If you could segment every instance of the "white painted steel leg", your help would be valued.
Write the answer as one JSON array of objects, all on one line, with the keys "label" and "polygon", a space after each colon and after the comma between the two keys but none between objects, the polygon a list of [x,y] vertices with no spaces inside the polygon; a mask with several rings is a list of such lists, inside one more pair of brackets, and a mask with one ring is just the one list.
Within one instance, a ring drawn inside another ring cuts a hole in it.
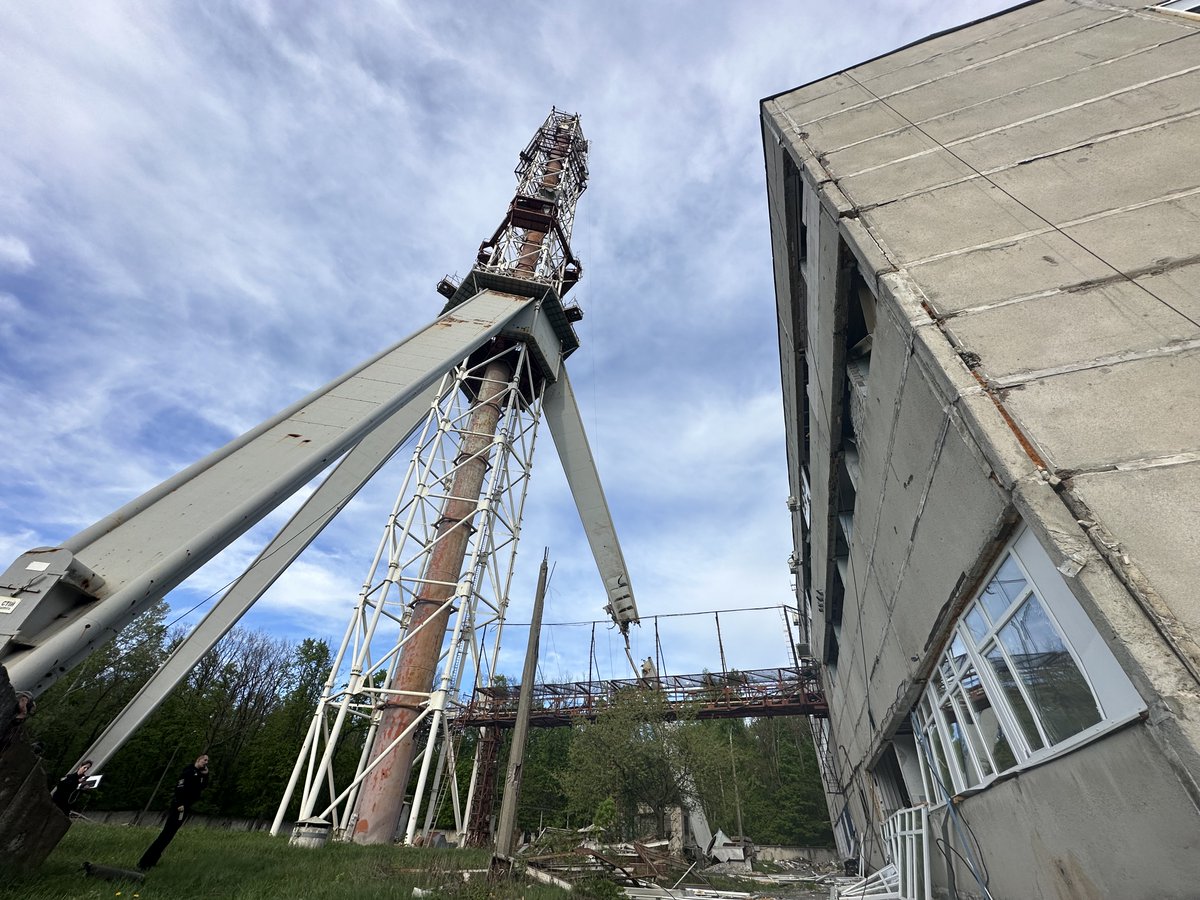
[{"label": "white painted steel leg", "polygon": [[[329,677],[331,689],[314,718],[334,719],[318,765],[305,778],[300,817],[310,817],[323,803],[317,799],[326,789],[336,798],[326,811],[336,808],[348,826],[363,774],[372,770],[379,755],[365,752],[355,777],[346,789],[327,788],[333,756],[350,714],[366,714],[388,700],[391,693],[378,685],[388,684],[401,648],[419,629],[406,629],[404,611],[420,590],[422,565],[428,557],[443,489],[458,462],[458,429],[469,411],[469,391],[464,389],[484,361],[477,360],[471,368],[461,366],[447,382],[426,421],[348,629],[348,638]],[[469,665],[471,686],[490,682],[499,652],[498,642],[482,659],[475,645],[478,632],[492,625],[498,641],[515,565],[515,555],[541,408],[541,397],[527,398],[520,392],[531,382],[527,349],[523,344],[503,351],[517,356],[516,376],[499,402],[503,411],[490,454],[490,463],[462,576],[457,588],[452,633],[442,655],[442,671],[437,689],[426,696],[424,715],[432,715],[430,736],[405,835],[411,841],[417,828],[432,761],[448,706],[454,702]],[[339,691],[332,690],[342,666],[349,664],[351,684]]]},{"label": "white painted steel leg", "polygon": [[353,448],[200,622],[80,758],[76,765],[90,758],[97,773],[208,652],[233,626],[411,435],[428,410],[437,390],[429,387]]},{"label": "white painted steel leg", "polygon": [[545,415],[602,579],[608,599],[608,612],[624,633],[629,625],[639,621],[630,579],[574,395],[565,368],[557,381],[547,387],[544,405]]},{"label": "white painted steel leg", "polygon": [[[39,693],[91,652],[109,641],[126,625],[413,400],[459,360],[495,336],[534,301],[485,290],[434,323],[294,405],[50,551],[32,551],[17,559],[0,582],[24,585],[18,606],[0,624],[0,664],[5,665],[15,687]],[[31,562],[47,561],[47,569],[35,583],[25,576]],[[96,602],[78,603],[80,587]]]}]

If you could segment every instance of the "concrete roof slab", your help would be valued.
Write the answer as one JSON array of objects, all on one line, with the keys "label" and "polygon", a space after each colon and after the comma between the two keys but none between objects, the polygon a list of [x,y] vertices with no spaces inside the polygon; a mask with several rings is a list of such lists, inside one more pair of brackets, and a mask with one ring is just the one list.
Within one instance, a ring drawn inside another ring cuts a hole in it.
[{"label": "concrete roof slab", "polygon": [[[1200,531],[1196,528],[1200,499],[1200,460],[1184,464],[1159,466],[1131,471],[1114,471],[1075,476],[1070,484],[1110,534],[1119,535],[1123,551],[1127,553],[1181,622],[1194,635],[1200,635],[1200,594],[1196,588],[1200,581]],[[1138,497],[1142,502],[1130,503],[1130,497]]]},{"label": "concrete roof slab", "polygon": [[1074,225],[1064,226],[1063,231],[1117,270],[1128,273],[1200,256],[1200,191],[1189,195],[1145,205]]},{"label": "concrete roof slab", "polygon": [[939,314],[949,315],[963,310],[1050,290],[1059,290],[1090,280],[1108,277],[1114,274],[1113,269],[1061,233],[1049,232],[1023,238],[1012,242],[939,259],[908,269],[909,273]]},{"label": "concrete roof slab", "polygon": [[1161,458],[1200,450],[1200,350],[1185,350],[1171,355],[1140,359],[1043,378],[1006,392],[1003,404],[1054,470],[1093,470],[1134,461]]},{"label": "concrete roof slab", "polygon": [[1178,189],[1200,188],[1200,169],[1185,164],[1200,144],[1200,115],[1168,124],[1127,134],[1089,146],[1033,161],[990,175],[994,183],[1049,222],[1060,224],[1106,211],[1117,210],[1154,199],[1161,195],[1163,185],[1174,185]]},{"label": "concrete roof slab", "polygon": [[963,160],[981,171],[1011,164],[1040,154],[1054,152],[1061,148],[1099,139],[1116,132],[1149,124],[1164,118],[1200,108],[1200,71],[1195,71],[1082,106],[1067,107],[1042,118],[1005,128],[1001,131],[955,144],[953,151]]},{"label": "concrete roof slab", "polygon": [[1079,364],[1128,351],[1135,352],[1166,346],[1170,343],[1200,337],[1200,327],[1131,282],[1119,282],[1084,291],[1066,292],[963,314],[948,321],[947,328],[964,348],[978,353],[982,360],[982,372],[994,380],[1057,366]]},{"label": "concrete roof slab", "polygon": [[901,262],[911,262],[949,252],[1020,237],[1046,227],[1045,222],[998,188],[981,179],[973,180],[937,189],[875,208],[863,214],[875,232],[887,236],[880,241]]},{"label": "concrete roof slab", "polygon": [[1147,49],[1122,59],[1100,61],[1048,82],[1039,82],[1018,88],[1007,94],[947,113],[943,113],[919,123],[925,131],[938,141],[944,143],[976,135],[1000,124],[1019,122],[1047,112],[1087,100],[1140,83],[1168,76],[1180,70],[1179,48],[1170,44],[1153,43]]},{"label": "concrete roof slab", "polygon": [[1195,321],[1200,321],[1200,263],[1170,269],[1163,272],[1137,278],[1136,283],[1150,293],[1179,312]]},{"label": "concrete roof slab", "polygon": [[1025,65],[1023,58],[1032,46],[1048,40],[1057,45],[1072,40],[1072,33],[1113,17],[1113,12],[1064,4],[1063,11],[1056,15],[1046,15],[1044,9],[1039,17],[1014,25],[1010,19],[982,42],[976,29],[960,35],[954,47],[938,53],[929,54],[916,65],[907,66],[871,77],[867,72],[869,66],[857,67],[850,72],[859,79],[869,78],[866,86],[880,96],[892,95],[937,78],[944,82],[952,82],[978,67],[994,66],[1007,60],[1008,65]]}]

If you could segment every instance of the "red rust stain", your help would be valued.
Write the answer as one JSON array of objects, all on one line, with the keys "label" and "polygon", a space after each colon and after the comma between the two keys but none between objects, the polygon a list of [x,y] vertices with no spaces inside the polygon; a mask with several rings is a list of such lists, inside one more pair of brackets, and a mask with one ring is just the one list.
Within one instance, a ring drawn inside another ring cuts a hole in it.
[{"label": "red rust stain", "polygon": [[1001,401],[983,378],[974,370],[969,370],[972,375],[983,388],[1017,439],[1022,448],[1033,462],[1041,469],[1049,471],[1049,467],[1017,424]]}]

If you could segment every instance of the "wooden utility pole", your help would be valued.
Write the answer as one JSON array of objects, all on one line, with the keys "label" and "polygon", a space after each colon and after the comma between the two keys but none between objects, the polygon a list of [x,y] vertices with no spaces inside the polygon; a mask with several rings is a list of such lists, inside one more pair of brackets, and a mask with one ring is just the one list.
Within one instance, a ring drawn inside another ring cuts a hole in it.
[{"label": "wooden utility pole", "polygon": [[513,841],[523,768],[523,761],[529,728],[529,718],[532,702],[532,691],[536,673],[545,594],[548,578],[548,547],[541,565],[530,622],[530,629],[524,668],[520,685],[518,709],[506,772],[505,787],[496,834],[494,855],[498,863],[511,858],[513,851]]}]

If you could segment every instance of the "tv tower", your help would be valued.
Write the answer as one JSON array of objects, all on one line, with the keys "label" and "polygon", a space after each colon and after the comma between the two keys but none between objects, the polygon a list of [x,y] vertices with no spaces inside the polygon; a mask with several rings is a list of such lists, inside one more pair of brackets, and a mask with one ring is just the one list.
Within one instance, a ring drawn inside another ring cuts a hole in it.
[{"label": "tv tower", "polygon": [[[433,397],[406,475],[281,804],[273,831],[278,832],[295,787],[303,780],[299,820],[327,823],[337,835],[363,843],[389,843],[399,836],[413,764],[420,758],[421,768],[403,837],[412,842],[427,793],[426,830],[434,817],[436,796],[449,790],[459,833],[465,832],[446,714],[469,670],[476,686],[489,686],[494,678],[538,423],[548,421],[606,587],[608,612],[624,634],[638,617],[627,573],[562,362],[580,345],[571,324],[583,317],[577,306],[563,306],[562,297],[578,281],[582,269],[569,248],[575,208],[587,182],[587,145],[577,116],[554,109],[523,151],[515,171],[518,186],[498,229],[481,244],[473,268],[460,284],[444,278],[437,288],[448,299],[442,318],[483,292],[533,300],[532,312],[478,347],[443,378]],[[353,778],[343,789],[336,780],[338,741],[348,726],[366,727],[365,743]]]}]

